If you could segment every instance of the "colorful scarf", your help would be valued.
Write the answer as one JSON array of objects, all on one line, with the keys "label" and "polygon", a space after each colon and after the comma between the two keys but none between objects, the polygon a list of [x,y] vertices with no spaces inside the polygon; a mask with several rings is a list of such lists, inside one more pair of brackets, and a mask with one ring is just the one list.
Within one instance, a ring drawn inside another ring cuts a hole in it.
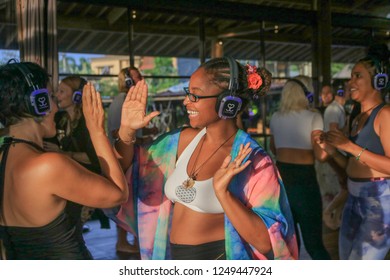
[{"label": "colorful scarf", "polygon": [[[135,152],[133,166],[125,173],[129,183],[129,199],[121,207],[115,218],[115,222],[126,230],[138,236],[140,244],[141,259],[170,259],[169,237],[172,213],[172,203],[164,194],[164,184],[175,167],[178,143],[181,129],[177,129],[160,137],[149,147],[136,147]],[[253,138],[240,129],[235,138],[231,153],[233,160],[237,156],[240,144],[250,142],[253,150],[249,158],[253,162],[246,169],[234,177],[229,186],[229,191],[235,195],[245,206],[249,208],[262,219],[268,229],[272,246],[272,254],[265,256],[241,238],[225,214],[225,245],[227,259],[235,260],[264,259],[298,259],[298,251],[294,229],[293,220],[284,187],[278,172],[272,160]]]}]

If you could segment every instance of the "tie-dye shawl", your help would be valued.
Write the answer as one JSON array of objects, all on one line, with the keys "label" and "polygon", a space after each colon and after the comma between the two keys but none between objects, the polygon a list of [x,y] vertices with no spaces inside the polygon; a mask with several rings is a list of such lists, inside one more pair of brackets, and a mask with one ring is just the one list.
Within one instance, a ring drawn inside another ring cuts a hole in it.
[{"label": "tie-dye shawl", "polygon": [[[178,142],[181,129],[178,129],[162,136],[147,148],[136,147],[135,152],[133,167],[127,171],[126,176],[128,180],[130,193],[128,201],[122,205],[114,220],[126,230],[139,236],[141,259],[170,259],[169,239],[172,211],[172,203],[164,194],[164,184],[175,167]],[[225,243],[227,259],[241,260],[256,259],[297,259],[298,252],[292,217],[284,188],[278,172],[272,160],[258,144],[255,140],[243,131],[239,130],[235,138],[231,153],[233,160],[238,153],[240,144],[250,142],[253,150],[250,156],[252,162],[250,166],[236,176],[229,185],[229,190],[246,206],[259,216],[264,222],[268,229],[273,251],[270,255],[265,256],[243,240],[225,214]]]}]

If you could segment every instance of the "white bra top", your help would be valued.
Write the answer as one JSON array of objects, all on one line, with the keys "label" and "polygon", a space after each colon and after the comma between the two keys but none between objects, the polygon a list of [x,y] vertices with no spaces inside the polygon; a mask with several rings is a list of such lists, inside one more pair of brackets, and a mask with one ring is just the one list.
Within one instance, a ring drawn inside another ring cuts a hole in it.
[{"label": "white bra top", "polygon": [[176,167],[172,174],[170,175],[165,184],[164,189],[165,194],[173,203],[178,202],[197,212],[206,213],[225,213],[215,194],[212,183],[213,178],[201,181],[195,181],[193,188],[185,189],[181,184],[189,177],[187,173],[187,166],[190,158],[195,149],[202,137],[206,132],[206,127],[199,132],[182,153],[176,163]]}]

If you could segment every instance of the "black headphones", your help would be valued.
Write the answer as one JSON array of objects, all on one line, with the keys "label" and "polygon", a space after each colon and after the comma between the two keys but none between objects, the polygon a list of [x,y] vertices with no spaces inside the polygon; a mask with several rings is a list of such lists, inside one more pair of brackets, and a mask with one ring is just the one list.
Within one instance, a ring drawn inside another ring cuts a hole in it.
[{"label": "black headphones", "polygon": [[375,89],[380,91],[381,90],[387,88],[387,87],[389,83],[389,78],[388,74],[384,71],[383,62],[378,61],[376,58],[370,57],[373,62],[374,62],[376,70],[377,73],[374,76],[372,81],[372,85]]},{"label": "black headphones", "polygon": [[125,71],[125,83],[127,88],[130,89],[133,85],[134,87],[135,83],[130,74],[129,68],[126,68]]},{"label": "black headphones", "polygon": [[23,75],[28,85],[30,93],[29,95],[24,95],[24,99],[28,110],[31,115],[39,117],[44,116],[51,111],[51,104],[49,91],[46,87],[39,86],[38,83],[34,83],[34,74],[26,66],[21,63],[14,63],[17,68]]},{"label": "black headphones", "polygon": [[80,84],[77,90],[74,91],[72,97],[72,102],[75,104],[81,104],[82,102],[82,94],[84,85],[88,84],[87,83],[87,82],[84,78],[80,77]]},{"label": "black headphones", "polygon": [[239,84],[238,81],[238,67],[237,63],[233,58],[229,57],[225,57],[229,64],[230,72],[230,77],[229,86],[227,90],[225,90],[218,96],[216,104],[216,110],[220,118],[224,119],[236,117],[242,106],[243,102],[241,98],[236,95],[236,90],[237,92]]},{"label": "black headphones", "polygon": [[314,94],[307,89],[307,88],[300,80],[292,78],[293,79],[289,79],[288,81],[292,81],[296,83],[301,87],[304,92],[307,99],[308,99],[309,103],[313,103],[314,99]]}]

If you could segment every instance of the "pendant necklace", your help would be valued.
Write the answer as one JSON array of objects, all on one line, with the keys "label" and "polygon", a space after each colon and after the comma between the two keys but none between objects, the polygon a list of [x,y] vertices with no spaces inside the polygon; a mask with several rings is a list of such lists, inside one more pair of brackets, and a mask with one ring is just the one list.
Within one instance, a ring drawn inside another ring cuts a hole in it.
[{"label": "pendant necklace", "polygon": [[380,104],[377,104],[373,106],[365,111],[361,112],[360,114],[356,116],[353,122],[352,129],[353,131],[357,132],[358,127],[360,122],[361,122],[363,118],[366,114],[367,113],[374,109],[382,103],[378,103]]},{"label": "pendant necklace", "polygon": [[197,161],[202,148],[204,143],[205,136],[203,136],[201,144],[193,166],[190,174],[188,178],[184,181],[183,182],[181,186],[186,189],[189,189],[193,187],[195,183],[196,178],[199,172],[205,164],[208,161],[214,156],[219,149],[233,137],[236,133],[236,131],[230,136],[221,144],[219,146],[198,168],[196,168]]}]

